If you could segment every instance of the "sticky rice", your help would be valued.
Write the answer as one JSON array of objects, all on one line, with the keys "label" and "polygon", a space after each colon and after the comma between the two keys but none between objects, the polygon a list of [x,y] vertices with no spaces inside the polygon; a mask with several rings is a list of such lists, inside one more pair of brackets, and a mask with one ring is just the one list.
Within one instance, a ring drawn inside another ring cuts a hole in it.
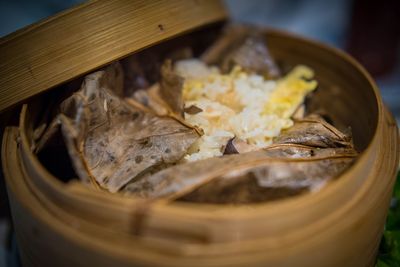
[{"label": "sticky rice", "polygon": [[301,65],[297,66],[285,76],[277,80],[266,80],[263,76],[247,73],[237,66],[228,74],[221,74],[218,68],[208,66],[198,59],[179,60],[175,65],[176,72],[184,78],[183,98],[186,111],[195,106],[197,112],[185,112],[184,116],[186,121],[203,129],[204,135],[192,145],[183,161],[194,161],[223,155],[227,143],[233,138],[246,142],[250,150],[257,150],[268,146],[273,142],[273,138],[279,135],[281,131],[293,125],[292,115],[303,102],[306,95],[317,87],[317,82],[313,80],[314,74],[310,68]]}]

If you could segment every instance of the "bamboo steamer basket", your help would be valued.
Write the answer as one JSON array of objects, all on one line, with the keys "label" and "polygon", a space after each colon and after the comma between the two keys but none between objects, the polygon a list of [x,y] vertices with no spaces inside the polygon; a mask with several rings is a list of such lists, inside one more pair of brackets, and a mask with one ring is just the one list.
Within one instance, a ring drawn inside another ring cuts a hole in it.
[{"label": "bamboo steamer basket", "polygon": [[[23,265],[28,266],[245,266],[301,267],[373,266],[388,209],[399,159],[399,138],[396,123],[382,102],[378,89],[368,73],[355,61],[345,53],[318,43],[277,31],[264,30],[272,53],[276,59],[291,65],[302,63],[315,70],[320,87],[311,108],[316,104],[324,107],[338,125],[351,126],[356,147],[362,152],[356,162],[336,180],[317,193],[302,195],[274,202],[242,206],[207,205],[159,201],[147,202],[139,199],[101,192],[86,187],[77,181],[65,183],[51,174],[31,151],[33,132],[40,108],[49,104],[44,94],[24,102],[20,114],[19,125],[8,125],[4,132],[2,150],[2,161],[17,239]],[[1,81],[3,99],[0,104],[2,110],[38,93],[75,78],[107,63],[155,44],[166,46],[189,39],[195,44],[204,41],[204,29],[194,30],[203,25],[210,34],[219,31],[221,25],[212,23],[224,20],[226,15],[219,2],[213,1],[193,1],[158,2],[135,1],[129,3],[142,11],[137,14],[144,17],[150,6],[159,11],[164,7],[185,10],[185,14],[172,19],[154,12],[143,27],[173,29],[158,36],[145,36],[136,45],[113,48],[110,44],[114,43],[95,31],[89,39],[105,41],[101,55],[93,56],[90,51],[83,48],[73,53],[85,61],[81,64],[74,64],[66,70],[55,69],[56,79],[45,73],[61,63],[68,63],[72,56],[59,58],[57,64],[42,57],[35,58],[29,68],[17,73],[24,81],[13,84],[3,77]],[[16,42],[49,33],[47,28],[62,27],[64,21],[82,18],[82,13],[92,19],[83,23],[91,29],[82,30],[87,33],[97,25],[95,15],[107,9],[113,19],[111,27],[118,27],[117,35],[111,35],[124,44],[130,40],[120,32],[131,33],[133,29],[126,29],[129,19],[120,15],[128,12],[124,1],[99,1],[83,5],[6,39],[0,45],[0,50]],[[188,2],[199,6],[196,12],[188,8]],[[15,65],[3,72],[9,79]],[[165,21],[161,24],[152,18],[158,14]],[[201,13],[200,21],[190,22],[189,18],[198,18]],[[137,21],[130,26],[137,30]],[[25,86],[34,80],[32,87]]]}]

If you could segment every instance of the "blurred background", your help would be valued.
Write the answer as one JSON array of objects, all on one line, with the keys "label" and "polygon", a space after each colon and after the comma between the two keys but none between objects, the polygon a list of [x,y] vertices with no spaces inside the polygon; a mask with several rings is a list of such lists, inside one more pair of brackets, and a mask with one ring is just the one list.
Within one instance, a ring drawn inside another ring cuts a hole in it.
[{"label": "blurred background", "polygon": [[[400,120],[400,1],[396,0],[294,0],[224,0],[233,20],[277,28],[305,36],[311,39],[317,40],[345,50],[357,59],[370,72],[377,82],[384,100],[396,117],[398,124]],[[16,30],[78,4],[84,1],[78,0],[0,0],[0,38]],[[18,266],[15,254],[15,242],[10,234],[10,225],[7,220],[9,214],[5,194],[4,179],[0,178],[0,266]]]}]

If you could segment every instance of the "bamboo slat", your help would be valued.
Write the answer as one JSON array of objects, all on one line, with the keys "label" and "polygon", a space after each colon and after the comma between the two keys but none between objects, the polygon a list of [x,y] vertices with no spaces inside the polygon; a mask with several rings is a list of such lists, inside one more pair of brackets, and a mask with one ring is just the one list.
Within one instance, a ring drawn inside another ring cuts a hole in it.
[{"label": "bamboo slat", "polygon": [[86,3],[9,35],[0,40],[0,112],[28,98],[120,58],[151,45],[158,43],[189,30],[225,19],[226,14],[221,1],[205,0],[180,0],[168,1],[156,0],[152,1],[142,0],[99,0]]}]

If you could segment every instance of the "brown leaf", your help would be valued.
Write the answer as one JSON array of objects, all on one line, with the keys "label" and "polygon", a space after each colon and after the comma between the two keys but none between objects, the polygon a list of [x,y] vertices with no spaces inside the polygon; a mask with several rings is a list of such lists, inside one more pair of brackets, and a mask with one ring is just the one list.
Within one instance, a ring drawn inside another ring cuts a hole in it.
[{"label": "brown leaf", "polygon": [[238,171],[234,170],[203,185],[180,198],[185,201],[208,203],[223,203],[240,204],[274,200],[296,195],[321,188],[327,181],[343,172],[354,159],[351,157],[339,157],[337,158],[327,158],[313,161],[307,160],[288,161],[278,160],[267,161],[264,163],[244,171]]},{"label": "brown leaf", "polygon": [[235,137],[230,140],[229,141],[226,146],[224,152],[224,154],[228,155],[229,154],[245,153],[248,152],[253,151],[255,150],[255,146],[247,143],[247,142],[239,138]]},{"label": "brown leaf", "polygon": [[134,94],[132,98],[127,98],[127,102],[131,105],[148,111],[153,112],[159,116],[166,116],[174,119],[183,125],[196,131],[200,136],[204,132],[198,127],[191,125],[184,120],[183,113],[184,106],[182,97],[183,83],[183,78],[178,75],[173,71],[170,60],[167,60],[161,68],[161,82],[155,84],[146,90],[137,90]]},{"label": "brown leaf", "polygon": [[263,187],[259,185],[256,177],[250,171],[250,173],[240,176],[227,179],[216,179],[179,198],[178,201],[183,201],[199,203],[228,204],[243,204],[260,202],[271,201],[297,195],[308,191],[308,188],[304,187],[295,188],[283,187]]},{"label": "brown leaf", "polygon": [[183,102],[182,95],[183,85],[184,79],[177,74],[173,71],[172,62],[171,60],[166,60],[162,66],[161,70],[160,93],[161,98],[167,103],[173,113],[178,114],[182,116],[183,112]]},{"label": "brown leaf", "polygon": [[[328,150],[304,146],[300,146],[290,147],[286,145],[282,145],[282,147],[274,147],[270,149],[251,152],[242,154],[228,155],[218,158],[210,158],[205,160],[173,166],[144,179],[141,179],[134,183],[129,184],[125,189],[134,195],[142,197],[156,198],[161,197],[171,199],[179,198],[216,180],[233,178],[238,179],[245,176],[249,173],[253,173],[257,179],[259,186],[267,188],[291,188],[302,191],[317,187],[328,180],[336,176],[348,166],[353,161],[357,154],[350,150],[345,150],[342,148],[332,148]],[[216,182],[217,185],[231,184],[231,182]],[[200,192],[208,191],[203,188]]]},{"label": "brown leaf", "polygon": [[161,117],[128,104],[113,93],[121,88],[113,88],[120,83],[115,82],[117,66],[110,66],[106,70],[96,72],[87,76],[80,90],[62,103],[62,114],[58,118],[76,172],[84,180],[95,179],[98,184],[112,192],[116,192],[127,183],[138,176],[161,165],[175,163],[183,157],[189,147],[198,137],[195,131],[168,117]]},{"label": "brown leaf", "polygon": [[235,138],[231,138],[226,145],[224,151],[223,155],[237,154],[239,153],[234,144],[233,141],[236,137]]},{"label": "brown leaf", "polygon": [[322,148],[304,145],[298,144],[290,144],[287,143],[283,144],[274,144],[266,148],[265,149],[269,156],[279,158],[308,158],[313,157],[318,158],[341,157],[355,157],[359,154],[351,147],[327,148]]},{"label": "brown leaf", "polygon": [[303,119],[295,121],[295,125],[283,132],[279,136],[275,138],[274,143],[278,144],[282,144],[286,143],[291,144],[301,144],[311,146],[324,148],[331,147],[354,147],[351,141],[351,137],[344,134],[328,123],[319,116],[315,114],[312,115],[310,115]]},{"label": "brown leaf", "polygon": [[186,113],[192,115],[197,114],[203,111],[202,109],[194,105],[192,105],[190,106],[185,108],[184,111]]},{"label": "brown leaf", "polygon": [[262,75],[269,79],[277,78],[280,74],[280,72],[272,57],[271,56],[267,47],[265,37],[260,30],[254,27],[240,25],[232,26],[232,25],[226,29],[224,33],[203,55],[202,60],[211,65],[219,65],[223,73],[230,72],[235,65],[241,66],[245,71],[252,72]]}]

